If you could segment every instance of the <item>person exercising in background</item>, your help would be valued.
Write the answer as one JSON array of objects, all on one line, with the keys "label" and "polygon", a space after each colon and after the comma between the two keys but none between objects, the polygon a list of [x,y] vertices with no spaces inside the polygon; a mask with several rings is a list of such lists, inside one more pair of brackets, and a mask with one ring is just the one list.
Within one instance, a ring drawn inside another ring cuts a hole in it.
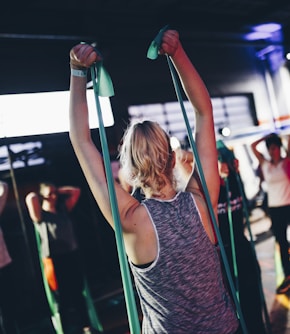
[{"label": "person exercising in background", "polygon": [[218,203],[218,217],[219,229],[231,272],[232,279],[234,283],[236,291],[238,292],[241,308],[249,334],[263,334],[267,333],[264,323],[262,298],[260,294],[261,282],[261,270],[254,251],[250,242],[246,237],[244,232],[245,226],[245,216],[243,196],[243,184],[239,182],[239,161],[235,157],[232,151],[224,145],[219,145],[222,148],[218,149],[219,157],[218,163],[220,178],[220,191]]},{"label": "person exercising in background", "polygon": [[[287,238],[287,230],[290,220],[290,136],[288,136],[288,146],[286,150],[286,156],[282,158],[282,140],[277,134],[271,133],[257,140],[251,144],[253,152],[258,160],[261,167],[263,176],[267,186],[269,216],[270,216],[272,224],[271,229],[279,246],[281,259],[284,275],[284,279],[281,284],[277,287],[276,292],[278,294],[284,294],[289,292],[290,288],[290,273],[289,250],[289,242]],[[268,159],[258,150],[257,145],[262,142],[265,142],[270,159]]]},{"label": "person exercising in background", "polygon": [[[30,192],[26,197],[26,204],[31,218],[41,238],[41,252],[43,259],[45,272],[49,275],[47,278],[52,290],[57,290],[57,293],[62,323],[65,331],[77,322],[79,328],[79,333],[82,329],[86,330],[90,324],[83,292],[84,277],[82,272],[79,255],[77,241],[69,214],[78,202],[81,192],[80,188],[71,186],[56,187],[53,183],[47,182],[42,182],[39,186],[39,192]],[[49,267],[46,272],[46,262]]]}]

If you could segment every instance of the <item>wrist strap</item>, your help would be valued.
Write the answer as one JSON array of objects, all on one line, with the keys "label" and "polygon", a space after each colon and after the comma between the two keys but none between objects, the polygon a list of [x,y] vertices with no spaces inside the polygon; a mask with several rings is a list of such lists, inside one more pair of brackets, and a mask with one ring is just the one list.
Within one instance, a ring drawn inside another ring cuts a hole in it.
[{"label": "wrist strap", "polygon": [[87,69],[75,69],[71,68],[71,74],[72,76],[81,77],[87,77]]}]

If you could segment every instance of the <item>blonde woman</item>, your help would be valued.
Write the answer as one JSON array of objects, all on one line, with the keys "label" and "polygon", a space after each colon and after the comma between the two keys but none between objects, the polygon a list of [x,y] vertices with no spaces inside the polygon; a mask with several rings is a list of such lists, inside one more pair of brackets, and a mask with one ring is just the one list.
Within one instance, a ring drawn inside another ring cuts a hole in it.
[{"label": "blonde woman", "polygon": [[[133,273],[143,312],[142,332],[146,334],[153,333],[187,333],[203,334],[208,332],[221,334],[235,333],[238,327],[238,323],[233,305],[223,283],[218,254],[216,250],[214,234],[202,192],[195,177],[190,177],[185,192],[178,192],[175,187],[176,183],[173,174],[176,157],[171,148],[168,134],[156,123],[148,121],[131,125],[125,134],[120,154],[121,166],[129,182],[135,188],[140,187],[146,198],[140,203],[116,182],[115,186],[125,246],[131,268]],[[109,224],[114,227],[102,157],[91,139],[88,123],[88,112],[86,98],[86,69],[101,59],[90,45],[78,44],[71,50],[70,55],[72,70],[70,92],[70,138],[76,154],[95,199]],[[219,178],[217,166],[217,157],[211,101],[205,85],[183,49],[177,31],[169,30],[164,33],[159,52],[170,56],[177,70],[188,98],[196,109],[196,143],[211,198],[212,206],[216,210],[219,191]]]}]

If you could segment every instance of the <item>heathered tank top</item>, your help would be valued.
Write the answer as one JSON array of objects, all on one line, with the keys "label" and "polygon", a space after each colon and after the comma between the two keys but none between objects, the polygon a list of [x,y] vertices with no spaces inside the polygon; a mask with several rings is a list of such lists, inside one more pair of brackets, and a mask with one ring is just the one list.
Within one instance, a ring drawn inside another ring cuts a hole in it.
[{"label": "heathered tank top", "polygon": [[224,286],[221,270],[219,256],[214,246],[210,241],[204,229],[192,194],[187,192],[180,192],[171,200],[146,199],[143,203],[147,210],[155,227],[158,240],[158,255],[156,259],[148,268],[142,269],[137,267],[130,263],[134,277],[136,286],[140,299],[143,315],[142,334],[148,334],[186,334],[203,334],[207,333],[224,334],[234,333],[237,329],[238,323],[233,304]]}]

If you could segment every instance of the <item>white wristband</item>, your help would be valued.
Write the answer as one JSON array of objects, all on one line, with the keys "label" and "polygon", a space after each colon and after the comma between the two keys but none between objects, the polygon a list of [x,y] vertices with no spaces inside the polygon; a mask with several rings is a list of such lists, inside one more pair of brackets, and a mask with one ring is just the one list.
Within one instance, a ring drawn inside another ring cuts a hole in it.
[{"label": "white wristband", "polygon": [[71,74],[72,76],[81,77],[87,77],[87,69],[75,69],[71,68]]}]

